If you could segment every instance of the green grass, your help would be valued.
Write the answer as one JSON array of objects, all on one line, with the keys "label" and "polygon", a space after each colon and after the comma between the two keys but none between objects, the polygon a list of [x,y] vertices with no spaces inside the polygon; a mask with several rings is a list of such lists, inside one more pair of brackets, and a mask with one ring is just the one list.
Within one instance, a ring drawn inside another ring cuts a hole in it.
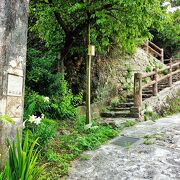
[{"label": "green grass", "polygon": [[129,120],[124,123],[118,128],[114,129],[111,125],[101,125],[93,121],[93,127],[97,127],[95,128],[87,129],[85,126],[85,118],[80,116],[77,120],[73,121],[71,120],[67,121],[59,121],[57,127],[57,131],[56,135],[46,146],[43,150],[42,155],[39,162],[40,164],[47,163],[46,170],[49,174],[48,176],[48,180],[53,180],[60,179],[66,175],[67,175],[69,170],[70,162],[78,158],[81,160],[90,160],[88,156],[83,154],[84,151],[97,149],[99,146],[105,143],[110,139],[118,135],[123,128],[133,126],[137,122]]},{"label": "green grass", "polygon": [[144,144],[147,145],[152,145],[154,143],[149,139],[145,139]]},{"label": "green grass", "polygon": [[90,157],[88,155],[84,154],[80,156],[80,160],[85,161],[90,159]]},{"label": "green grass", "polygon": [[87,160],[90,158],[86,156],[85,155],[81,155],[83,151],[89,150],[93,150],[97,148],[102,144],[106,142],[110,139],[118,135],[119,134],[119,130],[118,129],[114,129],[110,126],[106,125],[100,125],[95,122],[93,122],[93,126],[96,126],[96,128],[88,129],[85,128],[85,117],[81,117],[77,119],[79,120],[71,121],[73,120],[65,121],[59,121],[56,135],[47,145],[43,150],[42,155],[39,162],[40,164],[47,163],[46,170],[49,173],[48,178],[50,180],[54,180],[59,179],[68,174],[70,162],[75,159],[80,158],[80,160]]}]

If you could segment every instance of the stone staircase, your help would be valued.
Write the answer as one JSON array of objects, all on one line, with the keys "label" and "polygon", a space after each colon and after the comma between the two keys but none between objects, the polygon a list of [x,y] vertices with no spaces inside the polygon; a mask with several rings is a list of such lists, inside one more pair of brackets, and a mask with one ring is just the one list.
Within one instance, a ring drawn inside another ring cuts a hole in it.
[{"label": "stone staircase", "polygon": [[128,95],[125,102],[122,102],[118,104],[115,106],[110,106],[107,110],[106,112],[102,112],[101,115],[101,117],[106,118],[138,118],[138,110],[135,106],[134,108],[134,102],[133,95]]},{"label": "stone staircase", "polygon": [[[126,97],[126,101],[124,102],[122,102],[115,106],[111,106],[107,108],[107,111],[101,113],[101,115],[102,119],[108,123],[109,120],[111,122],[112,119],[117,119],[126,120],[130,118],[136,119],[139,118],[139,107],[135,106],[134,101],[134,94]],[[141,89],[142,92],[141,101],[145,101],[146,99],[151,97],[155,95],[153,92],[153,85],[151,85],[149,86]],[[157,83],[157,92],[159,92],[164,89],[171,86],[168,79],[165,79]],[[171,76],[172,78],[172,80],[171,84],[179,80],[179,74],[178,74]],[[172,61],[172,59],[166,60],[161,59],[163,63],[167,65],[170,63],[175,62],[177,61]],[[171,70],[172,73],[174,66]],[[163,53],[163,50],[162,51]],[[162,56],[163,58],[163,55]],[[135,87],[135,84],[134,85]]]},{"label": "stone staircase", "polygon": [[[102,118],[135,118],[139,118],[139,115],[138,108],[134,106],[134,102],[133,95],[128,95],[130,96],[127,96],[126,102],[121,103],[115,106],[112,106],[108,107],[106,112],[102,112],[101,115]],[[151,86],[144,89],[143,88],[142,95],[142,99],[143,101],[153,96],[153,86]],[[166,88],[167,87],[169,87],[168,82],[169,81],[165,80],[158,84],[158,92]],[[173,78],[173,82],[176,82],[177,80],[177,78]]]},{"label": "stone staircase", "polygon": [[114,107],[110,107],[109,106],[108,111],[104,112],[101,113],[101,117],[112,118],[134,118],[138,117],[136,115],[131,113],[131,109],[134,105],[133,101],[129,102],[121,103],[120,104]]}]

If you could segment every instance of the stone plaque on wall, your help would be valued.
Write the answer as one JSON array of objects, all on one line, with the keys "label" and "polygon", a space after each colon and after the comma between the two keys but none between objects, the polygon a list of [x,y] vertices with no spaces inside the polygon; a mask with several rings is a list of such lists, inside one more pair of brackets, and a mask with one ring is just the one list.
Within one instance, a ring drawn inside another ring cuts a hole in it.
[{"label": "stone plaque on wall", "polygon": [[23,88],[23,77],[10,74],[8,74],[8,80],[7,95],[10,96],[22,96]]}]

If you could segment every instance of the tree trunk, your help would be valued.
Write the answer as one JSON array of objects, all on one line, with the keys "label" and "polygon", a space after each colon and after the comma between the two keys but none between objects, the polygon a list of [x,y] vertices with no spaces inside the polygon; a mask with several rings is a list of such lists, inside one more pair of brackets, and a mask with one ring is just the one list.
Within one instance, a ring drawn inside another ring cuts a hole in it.
[{"label": "tree trunk", "polygon": [[58,59],[57,68],[58,72],[64,75],[65,71],[65,66],[64,64],[65,58],[71,47],[73,42],[73,37],[69,34],[67,34],[65,38],[65,43],[64,47],[61,52],[58,53]]}]

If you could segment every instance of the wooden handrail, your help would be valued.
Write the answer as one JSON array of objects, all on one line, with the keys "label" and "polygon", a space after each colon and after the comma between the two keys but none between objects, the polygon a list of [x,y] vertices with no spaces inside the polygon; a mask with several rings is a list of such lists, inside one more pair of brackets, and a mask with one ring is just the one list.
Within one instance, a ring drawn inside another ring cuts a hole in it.
[{"label": "wooden handrail", "polygon": [[175,67],[179,65],[180,65],[180,61],[171,65],[173,66],[171,67]]},{"label": "wooden handrail", "polygon": [[[155,71],[151,71],[153,72],[147,73],[142,74],[142,78],[150,77],[151,76],[155,75],[156,72]],[[163,71],[171,69],[170,68],[170,66],[168,66],[162,69],[158,69],[157,72],[159,73],[163,72]],[[173,64],[172,63],[172,67],[176,67],[176,66],[180,65],[180,62],[178,62]]]},{"label": "wooden handrail", "polygon": [[153,72],[143,74],[142,77],[143,78],[149,77],[154,75],[155,74],[154,70]]},{"label": "wooden handrail", "polygon": [[161,51],[162,49],[152,42],[150,41],[148,41],[149,43],[150,44],[156,48]]},{"label": "wooden handrail", "polygon": [[146,46],[146,50],[149,54],[149,50],[159,56],[162,62],[164,63],[164,49],[161,48],[156,45],[150,41],[148,40],[144,45]]},{"label": "wooden handrail", "polygon": [[156,81],[154,80],[149,83],[142,86],[142,90],[143,89],[152,85],[156,83]]},{"label": "wooden handrail", "polygon": [[[142,77],[143,78],[149,77],[155,75],[155,71],[151,71],[153,72],[143,74]],[[157,72],[160,73],[166,70],[169,70],[170,68],[169,64],[168,66],[162,69],[158,69]],[[179,62],[172,64],[172,66],[173,68],[179,65],[180,65],[180,62]]]},{"label": "wooden handrail", "polygon": [[[151,72],[146,74],[142,74],[142,78],[144,78],[155,75],[156,73],[159,74],[159,73],[164,71],[167,70],[171,70],[172,72],[157,79],[157,82],[161,81],[171,76],[179,73],[180,71],[180,69],[173,72],[172,69],[174,67],[179,66],[179,69],[180,67],[180,62],[179,62],[172,64],[163,69]],[[151,81],[151,82],[144,85],[143,86],[142,88],[145,88],[150,86],[155,83],[153,82],[155,81]]]},{"label": "wooden handrail", "polygon": [[[166,68],[162,69],[155,69],[155,71],[148,73],[143,73],[145,74],[139,73],[135,73],[134,78],[134,103],[135,107],[141,108],[142,102],[142,90],[145,88],[152,86],[153,90],[153,95],[155,95],[156,96],[158,92],[158,83],[163,80],[168,78],[168,86],[170,86],[171,87],[173,82],[172,79],[173,79],[172,77],[177,74],[180,74],[180,60],[179,58],[179,62],[172,64],[171,62]],[[143,78],[147,78],[145,77],[151,77],[152,80],[149,82],[143,85],[142,82],[143,82]],[[168,70],[168,74],[164,75],[162,75],[161,73],[166,70]],[[162,76],[158,76],[161,74]],[[173,68],[176,67],[178,68]]]},{"label": "wooden handrail", "polygon": [[164,59],[164,62],[171,61],[169,60],[173,61],[180,60],[180,58],[171,58],[167,59]]},{"label": "wooden handrail", "polygon": [[162,55],[158,52],[149,46],[148,48],[156,54],[161,57]]}]

